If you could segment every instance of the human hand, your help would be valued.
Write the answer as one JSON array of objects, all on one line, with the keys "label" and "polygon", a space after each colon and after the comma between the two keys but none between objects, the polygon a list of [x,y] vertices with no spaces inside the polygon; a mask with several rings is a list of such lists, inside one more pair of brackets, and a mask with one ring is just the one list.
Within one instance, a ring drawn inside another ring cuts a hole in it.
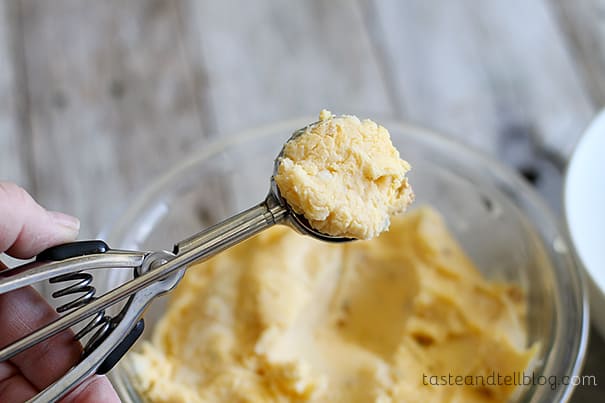
[{"label": "human hand", "polygon": [[[76,218],[56,212],[49,212],[35,202],[26,191],[12,183],[0,182],[0,253],[4,252],[16,258],[30,258],[52,245],[73,241],[79,232],[79,222]],[[0,402],[20,402],[31,398],[67,372],[79,360],[82,349],[80,343],[75,340],[72,330],[66,330],[0,364]],[[32,287],[25,287],[0,296],[0,346],[5,346],[55,319],[58,315]],[[95,375],[89,378],[66,396],[62,402],[120,402],[107,377]],[[7,268],[0,261],[0,270]]]}]

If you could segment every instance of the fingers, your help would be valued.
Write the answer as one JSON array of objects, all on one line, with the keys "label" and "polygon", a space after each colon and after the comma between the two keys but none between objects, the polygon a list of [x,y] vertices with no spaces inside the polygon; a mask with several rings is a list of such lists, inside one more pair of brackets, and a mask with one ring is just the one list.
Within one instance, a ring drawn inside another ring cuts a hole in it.
[{"label": "fingers", "polygon": [[18,369],[8,362],[2,362],[0,365],[0,402],[22,402],[27,400],[34,396],[37,392],[36,388],[27,381],[19,371]]},{"label": "fingers", "polygon": [[[94,375],[83,382],[61,400],[62,403],[119,403],[120,401],[109,380],[104,376]],[[16,367],[9,363],[0,363],[0,402],[23,402],[33,397],[38,393],[38,389],[33,386],[20,372]]]},{"label": "fingers", "polygon": [[86,380],[64,398],[61,402],[64,403],[119,403],[120,400],[108,379],[104,376],[95,375]]},{"label": "fingers", "polygon": [[25,190],[15,184],[7,182],[0,182],[0,252],[6,251],[10,255],[20,258],[30,258],[48,247],[58,244],[75,240],[79,230],[79,222],[76,218],[57,212],[49,212],[35,202]]},{"label": "fingers", "polygon": [[[46,387],[61,376],[78,361],[81,353],[81,345],[75,341],[73,332],[66,330],[43,342],[38,344],[15,356],[10,360],[31,383],[34,387],[40,390]],[[5,346],[55,319],[58,315],[32,287],[26,287],[4,294],[0,294],[0,322],[2,326],[0,333],[0,346]]]},{"label": "fingers", "polygon": [[[49,212],[34,201],[26,191],[12,183],[0,182],[0,253],[4,251],[15,257],[22,258],[32,257],[50,246],[74,240],[79,230],[79,222],[76,218],[57,212]],[[0,401],[23,401],[30,398],[59,378],[78,361],[81,353],[81,347],[70,330],[66,330],[41,343],[15,356],[8,362],[0,363]],[[2,326],[0,333],[0,346],[5,346],[30,333],[55,319],[58,315],[32,287],[26,287],[4,294],[0,294],[0,322]],[[94,376],[87,380],[68,395],[64,401],[69,402],[120,402],[107,377]],[[0,270],[4,267],[0,264]]]}]

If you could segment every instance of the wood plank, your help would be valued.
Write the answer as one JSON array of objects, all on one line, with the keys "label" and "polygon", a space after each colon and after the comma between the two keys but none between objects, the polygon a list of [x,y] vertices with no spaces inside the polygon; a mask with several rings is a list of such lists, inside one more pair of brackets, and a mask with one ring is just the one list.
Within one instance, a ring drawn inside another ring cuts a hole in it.
[{"label": "wood plank", "polygon": [[590,95],[594,104],[601,108],[605,106],[605,57],[605,2],[601,0],[578,0],[574,1],[560,0],[555,0],[550,2],[553,12],[557,17],[562,30],[566,35],[569,46],[570,52],[583,79],[585,88]]},{"label": "wood plank", "polygon": [[23,132],[22,121],[25,111],[18,108],[24,106],[24,92],[19,86],[19,72],[20,68],[18,55],[19,41],[18,17],[15,12],[14,1],[0,1],[0,180],[6,180],[15,182],[31,190],[24,156],[26,155],[27,139],[28,133]]},{"label": "wood plank", "polygon": [[264,0],[260,1],[192,1],[183,2],[182,19],[186,29],[185,44],[191,58],[194,74],[198,79],[198,89],[208,99],[203,102],[206,115],[215,116],[210,131],[225,133],[287,118],[305,116],[316,116],[320,109],[326,107],[337,113],[361,112],[365,114],[389,115],[393,111],[387,89],[366,31],[360,9],[347,0],[294,2]]},{"label": "wood plank", "polygon": [[367,24],[375,45],[380,51],[386,74],[392,84],[399,108],[398,113],[401,117],[455,136],[463,141],[491,151],[496,146],[493,115],[490,104],[489,93],[485,91],[482,78],[482,67],[464,11],[456,2],[439,2],[438,6],[431,2],[417,1],[378,1],[374,2],[363,2]]},{"label": "wood plank", "polygon": [[455,135],[462,141],[479,147],[503,158],[512,158],[519,144],[511,144],[510,140],[518,139],[517,143],[530,143],[535,141],[560,150],[568,151],[592,115],[594,110],[583,88],[556,24],[544,2],[540,0],[514,0],[506,2],[488,2],[476,0],[428,2],[421,0],[405,1],[387,0],[364,3],[369,28],[374,42],[384,56],[387,74],[395,87],[401,115],[407,118]]},{"label": "wood plank", "polygon": [[489,80],[493,88],[495,103],[501,116],[511,110],[519,117],[519,122],[528,122],[528,132],[535,135],[535,141],[543,142],[546,147],[562,152],[564,157],[571,151],[581,133],[594,114],[595,110],[590,98],[586,94],[572,58],[568,51],[567,44],[545,0],[497,2],[485,2],[472,0],[467,11],[479,22],[475,27],[475,34],[479,41],[486,64]]},{"label": "wood plank", "polygon": [[147,2],[131,1],[77,2],[65,0],[42,2],[22,1],[25,54],[31,110],[33,157],[38,188],[36,195],[47,207],[69,212],[82,218],[82,237],[93,237],[125,204],[139,190],[188,152],[190,147],[204,137],[192,78],[181,44],[181,33],[174,3],[159,1]]}]

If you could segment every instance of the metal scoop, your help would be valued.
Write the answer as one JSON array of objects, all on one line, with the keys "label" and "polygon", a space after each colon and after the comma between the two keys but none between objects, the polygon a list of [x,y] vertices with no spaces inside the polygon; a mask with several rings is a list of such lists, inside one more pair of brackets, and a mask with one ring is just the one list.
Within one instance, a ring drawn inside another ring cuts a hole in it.
[{"label": "metal scoop", "polygon": [[[132,251],[112,250],[102,241],[84,241],[56,246],[39,254],[35,262],[0,272],[0,294],[46,280],[53,282],[72,282],[69,286],[53,294],[53,297],[81,294],[77,299],[58,308],[58,312],[65,312],[60,318],[22,338],[0,349],[0,363],[64,330],[93,317],[77,334],[77,338],[90,337],[84,348],[82,360],[62,377],[37,395],[32,401],[56,401],[93,373],[106,373],[117,363],[142,333],[145,322],[141,318],[145,309],[154,298],[173,289],[181,279],[187,266],[194,262],[203,261],[232,246],[276,224],[289,225],[299,232],[329,242],[345,242],[353,239],[327,235],[315,230],[303,216],[295,213],[282,197],[272,175],[268,196],[259,204],[175,244],[172,252],[162,251]],[[95,288],[91,286],[92,274],[84,272],[103,268],[133,270],[133,279],[99,297],[95,296]],[[118,314],[112,317],[105,314],[107,308],[127,299]],[[294,132],[289,141],[296,138],[318,122]],[[283,148],[274,163],[274,175],[279,166]]]}]

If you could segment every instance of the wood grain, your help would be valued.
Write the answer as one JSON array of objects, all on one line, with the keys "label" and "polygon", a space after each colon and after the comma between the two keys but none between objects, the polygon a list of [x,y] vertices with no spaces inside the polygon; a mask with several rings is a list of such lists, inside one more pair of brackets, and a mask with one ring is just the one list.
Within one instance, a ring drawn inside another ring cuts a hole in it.
[{"label": "wood grain", "polygon": [[25,160],[27,143],[26,138],[27,134],[22,131],[22,125],[26,111],[21,109],[24,105],[23,91],[19,86],[19,58],[17,54],[19,50],[19,39],[18,18],[14,2],[2,1],[0,5],[0,180],[13,181],[31,190],[27,169],[27,164]]},{"label": "wood grain", "polygon": [[81,217],[84,238],[92,236],[133,196],[134,192],[177,161],[203,134],[193,83],[180,40],[181,34],[173,3],[160,1],[146,2],[131,1],[81,2],[64,0],[51,2],[22,1],[25,53],[31,109],[33,158],[38,199],[51,208],[66,211]]},{"label": "wood grain", "polygon": [[542,0],[516,0],[505,2],[489,2],[478,0],[428,2],[421,0],[404,1],[387,0],[365,3],[367,23],[376,47],[381,50],[385,71],[396,91],[401,116],[452,134],[461,140],[502,157],[502,142],[519,133],[526,137],[533,136],[538,141],[559,149],[568,150],[593,114],[593,109],[586,95],[554,21]]},{"label": "wood grain", "polygon": [[291,117],[314,116],[324,107],[331,109],[336,113],[356,112],[389,114],[393,111],[388,95],[387,84],[381,74],[358,7],[346,0],[293,2],[264,0],[251,2],[227,0],[223,1],[188,1],[183,4],[183,24],[185,28],[185,40],[193,70],[204,97],[209,97],[204,114],[215,116],[210,131],[226,133]]},{"label": "wood grain", "polygon": [[566,34],[565,39],[569,45],[570,53],[574,57],[575,64],[584,81],[584,86],[587,92],[591,97],[594,104],[600,108],[605,107],[605,0],[578,0],[574,1],[560,0],[552,0],[553,11],[559,20],[562,31]]}]

